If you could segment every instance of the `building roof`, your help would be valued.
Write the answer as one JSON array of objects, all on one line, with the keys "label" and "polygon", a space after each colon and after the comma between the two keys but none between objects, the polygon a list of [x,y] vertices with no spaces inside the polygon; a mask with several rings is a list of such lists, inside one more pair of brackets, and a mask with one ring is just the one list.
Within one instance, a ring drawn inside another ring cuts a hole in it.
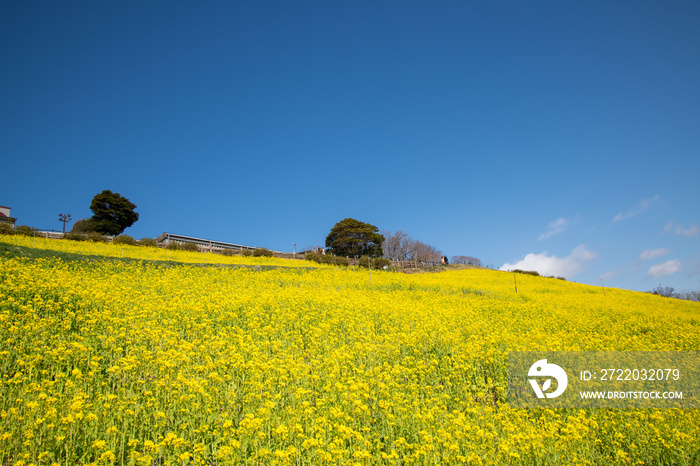
[{"label": "building roof", "polygon": [[[165,241],[172,241],[189,242],[199,244],[206,246],[210,246],[222,248],[237,249],[256,249],[254,247],[219,241],[205,239],[175,234],[165,232],[155,239],[159,243]],[[272,251],[276,253],[280,251]]]}]

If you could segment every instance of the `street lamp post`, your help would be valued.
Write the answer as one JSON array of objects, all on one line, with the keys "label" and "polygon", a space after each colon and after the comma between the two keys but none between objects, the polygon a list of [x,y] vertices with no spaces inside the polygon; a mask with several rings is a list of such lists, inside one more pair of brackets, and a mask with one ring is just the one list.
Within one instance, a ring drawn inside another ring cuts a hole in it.
[{"label": "street lamp post", "polygon": [[63,229],[62,231],[65,235],[65,227],[66,223],[71,221],[71,215],[69,214],[61,214],[63,213],[59,214],[59,221],[63,222]]}]

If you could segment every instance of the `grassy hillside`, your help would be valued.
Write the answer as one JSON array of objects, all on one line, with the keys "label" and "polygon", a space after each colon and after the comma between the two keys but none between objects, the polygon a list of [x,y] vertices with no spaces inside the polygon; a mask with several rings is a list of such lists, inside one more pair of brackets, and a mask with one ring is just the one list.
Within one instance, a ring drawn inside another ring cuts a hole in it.
[{"label": "grassy hillside", "polygon": [[[628,291],[601,288],[519,274],[517,295],[511,273],[474,269],[415,275],[376,271],[363,270],[326,267],[315,269],[281,268],[271,270],[192,266],[203,257],[179,251],[166,258],[155,256],[164,252],[124,246],[123,255],[136,260],[97,260],[101,257],[121,257],[121,246],[53,241],[34,245],[31,238],[4,237],[0,268],[0,464],[128,464],[151,465],[274,464],[696,464],[700,458],[700,411],[665,409],[628,410],[516,409],[508,404],[507,372],[508,352],[524,350],[698,350],[700,346],[700,304]],[[232,258],[208,255],[209,262],[234,263]],[[236,258],[260,264],[271,259]]]},{"label": "grassy hillside", "polygon": [[51,257],[56,257],[67,260],[85,259],[90,260],[106,260],[120,259],[166,263],[212,264],[221,265],[250,265],[292,267],[322,267],[326,265],[272,257],[248,257],[239,255],[227,256],[217,254],[166,249],[155,247],[144,247],[119,244],[96,242],[80,242],[65,240],[57,240],[24,236],[9,236],[0,234],[0,252],[9,257],[17,256],[30,258]]}]

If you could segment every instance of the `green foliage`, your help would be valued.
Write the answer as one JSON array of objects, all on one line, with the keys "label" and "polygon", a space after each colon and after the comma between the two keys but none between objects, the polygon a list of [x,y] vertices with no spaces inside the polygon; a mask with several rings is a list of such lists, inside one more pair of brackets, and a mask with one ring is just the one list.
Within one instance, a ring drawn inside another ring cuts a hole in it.
[{"label": "green foliage", "polygon": [[345,257],[328,254],[318,254],[311,252],[307,252],[305,255],[305,260],[313,261],[319,263],[326,263],[335,265],[348,266],[350,261]]},{"label": "green foliage", "polygon": [[155,239],[151,238],[143,237],[145,238],[141,238],[138,242],[138,245],[142,246],[153,247],[157,247],[157,243]]},{"label": "green foliage", "polygon": [[87,238],[87,233],[78,233],[74,232],[70,232],[65,234],[64,239],[74,241],[85,241],[89,238]]},{"label": "green foliage", "polygon": [[135,211],[136,206],[118,193],[114,193],[109,190],[105,190],[93,197],[90,208],[93,213],[94,230],[107,235],[118,235],[138,220],[139,216]]},{"label": "green foliage", "polygon": [[325,244],[327,253],[342,256],[362,257],[360,256],[379,257],[383,256],[382,245],[385,237],[378,233],[378,228],[373,225],[350,218],[347,218],[335,224],[326,238]]},{"label": "green foliage", "polygon": [[35,236],[40,236],[40,233],[38,229],[24,225],[19,226],[15,227],[15,231],[17,235],[32,236],[37,235]]},{"label": "green foliage", "polygon": [[230,256],[237,255],[241,252],[240,251],[230,248],[224,248],[221,252],[221,254],[225,256]]},{"label": "green foliage", "polygon": [[87,234],[96,231],[97,226],[92,218],[88,219],[81,219],[76,221],[71,229],[70,233],[77,234]]},{"label": "green foliage", "polygon": [[349,264],[349,262],[348,258],[340,256],[335,256],[331,255],[330,257],[334,258],[333,259],[333,264],[336,265],[346,266],[346,268]]},{"label": "green foliage", "polygon": [[242,253],[243,256],[248,257],[252,256],[253,255],[253,251],[249,249],[244,249]]},{"label": "green foliage", "polygon": [[371,258],[367,256],[362,256],[359,260],[359,266],[367,268],[371,265],[372,269],[381,269],[385,266],[391,266],[391,260],[381,257]]},{"label": "green foliage", "polygon": [[388,259],[383,257],[378,257],[373,260],[373,267],[377,269],[381,269],[385,267],[390,267],[392,262]]},{"label": "green foliage", "polygon": [[515,269],[511,272],[525,274],[536,276],[540,276],[540,274],[536,271],[526,271],[518,269]]},{"label": "green foliage", "polygon": [[185,251],[198,252],[199,252],[199,248],[197,244],[195,243],[189,242],[185,242],[181,244],[180,249]]},{"label": "green foliage", "polygon": [[117,236],[113,239],[113,243],[117,244],[136,245],[137,243],[135,239],[128,235],[122,234]]},{"label": "green foliage", "polygon": [[103,235],[98,232],[94,231],[87,234],[87,240],[93,242],[105,242],[108,240]]},{"label": "green foliage", "polygon": [[40,236],[40,233],[38,229],[24,225],[14,227],[14,229],[11,225],[4,223],[0,223],[0,234],[9,235]]},{"label": "green foliage", "polygon": [[273,252],[265,248],[255,248],[253,252],[253,256],[256,257],[273,257]]},{"label": "green foliage", "polygon": [[107,238],[95,231],[85,232],[87,233],[77,233],[72,231],[65,234],[64,239],[68,240],[77,241],[107,242]]},{"label": "green foliage", "polygon": [[363,267],[368,268],[371,262],[370,258],[367,256],[363,256],[361,257],[360,257],[358,265],[361,267]]},{"label": "green foliage", "polygon": [[5,235],[14,235],[16,234],[15,230],[10,224],[4,223],[0,223],[0,234]]},{"label": "green foliage", "polygon": [[181,248],[179,243],[172,241],[168,243],[167,248],[169,250],[180,250]]}]

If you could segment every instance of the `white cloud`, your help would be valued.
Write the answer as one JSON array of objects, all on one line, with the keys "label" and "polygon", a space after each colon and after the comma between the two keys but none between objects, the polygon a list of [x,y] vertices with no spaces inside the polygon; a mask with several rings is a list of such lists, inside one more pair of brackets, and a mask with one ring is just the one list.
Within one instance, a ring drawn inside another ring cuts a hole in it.
[{"label": "white cloud", "polygon": [[561,258],[554,256],[550,256],[545,252],[538,254],[531,253],[526,255],[525,258],[513,264],[507,263],[502,266],[499,270],[511,270],[516,269],[536,271],[542,275],[562,276],[566,278],[570,278],[580,272],[585,263],[590,261],[596,257],[597,253],[588,250],[584,245],[580,245],[573,250],[567,257]]},{"label": "white cloud", "polygon": [[682,227],[681,225],[677,225],[675,231],[676,234],[688,237],[696,236],[700,232],[700,228],[696,225],[692,225],[688,228],[687,229]]},{"label": "white cloud", "polygon": [[538,240],[546,239],[556,234],[563,232],[566,228],[570,222],[568,219],[562,217],[554,221],[549,223],[547,227],[548,231],[540,236]]},{"label": "white cloud", "polygon": [[669,253],[671,251],[666,248],[661,248],[657,249],[648,249],[642,252],[639,256],[641,260],[647,260],[663,256]]},{"label": "white cloud", "polygon": [[612,221],[613,223],[618,221],[627,219],[635,216],[640,214],[649,208],[659,199],[658,194],[652,198],[643,200],[636,206],[632,210],[625,212],[620,212],[614,217]]},{"label": "white cloud", "polygon": [[660,277],[673,274],[677,272],[681,269],[681,262],[677,259],[673,259],[661,264],[658,264],[650,267],[647,274],[647,277]]},{"label": "white cloud", "polygon": [[666,234],[672,231],[677,235],[680,236],[692,237],[698,235],[700,232],[700,227],[694,224],[689,226],[688,228],[684,228],[681,224],[676,224],[673,220],[664,227],[663,233]]}]

